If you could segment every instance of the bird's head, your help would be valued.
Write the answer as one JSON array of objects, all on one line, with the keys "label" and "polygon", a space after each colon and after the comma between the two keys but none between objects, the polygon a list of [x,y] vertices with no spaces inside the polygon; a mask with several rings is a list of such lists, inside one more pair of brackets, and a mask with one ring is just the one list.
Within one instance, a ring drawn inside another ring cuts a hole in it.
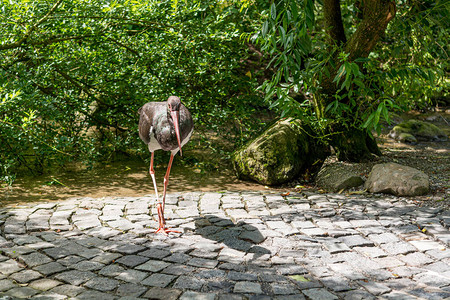
[{"label": "bird's head", "polygon": [[179,122],[180,111],[181,103],[180,98],[176,96],[170,96],[167,101],[167,106],[168,112],[169,112],[173,122],[177,139],[178,144],[180,153],[180,156],[182,156],[181,141],[180,137]]}]

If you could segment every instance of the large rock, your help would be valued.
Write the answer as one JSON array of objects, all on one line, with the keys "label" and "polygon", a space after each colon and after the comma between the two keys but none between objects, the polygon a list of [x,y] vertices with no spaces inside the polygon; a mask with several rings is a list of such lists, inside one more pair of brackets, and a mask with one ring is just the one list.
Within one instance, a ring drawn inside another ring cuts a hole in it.
[{"label": "large rock", "polygon": [[306,171],[313,175],[319,170],[328,154],[328,147],[311,138],[312,134],[311,130],[301,124],[300,120],[286,119],[277,121],[259,136],[252,140],[234,153],[232,161],[238,178],[253,180],[262,184],[269,185],[277,185],[288,182],[296,178]]},{"label": "large rock", "polygon": [[429,179],[427,175],[421,171],[414,168],[394,163],[386,163],[382,164],[378,164],[373,167],[365,184],[365,189],[373,193],[386,193],[398,196],[416,196],[426,194],[429,190]]},{"label": "large rock", "polygon": [[412,119],[406,122],[401,123],[393,128],[390,132],[389,136],[399,141],[403,142],[407,142],[414,143],[418,141],[446,141],[448,138],[444,131],[438,127],[433,124],[426,122]]},{"label": "large rock", "polygon": [[364,180],[359,174],[358,170],[352,165],[340,163],[333,163],[322,167],[322,168],[317,175],[316,180],[316,185],[328,191],[336,192],[349,189],[353,187],[357,187],[364,184]]}]

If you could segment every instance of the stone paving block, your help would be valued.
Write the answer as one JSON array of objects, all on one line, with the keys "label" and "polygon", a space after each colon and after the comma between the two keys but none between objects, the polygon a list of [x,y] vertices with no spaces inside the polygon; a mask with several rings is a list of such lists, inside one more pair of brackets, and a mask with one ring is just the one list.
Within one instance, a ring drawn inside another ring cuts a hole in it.
[{"label": "stone paving block", "polygon": [[374,246],[374,243],[371,241],[366,239],[359,235],[352,235],[348,236],[345,236],[337,238],[351,248],[356,247]]},{"label": "stone paving block", "polygon": [[107,248],[111,251],[113,252],[117,252],[125,255],[126,254],[130,254],[128,255],[135,254],[146,249],[146,248],[140,245],[130,244],[114,244]]},{"label": "stone paving block", "polygon": [[353,250],[355,250],[364,255],[370,258],[376,258],[383,257],[387,256],[387,253],[381,249],[377,247],[354,247]]},{"label": "stone paving block", "polygon": [[236,283],[234,289],[234,293],[244,293],[257,294],[261,294],[263,293],[260,284],[256,282],[246,281],[241,281]]},{"label": "stone paving block", "polygon": [[322,243],[327,250],[332,254],[344,252],[348,251],[352,251],[351,250],[347,245],[343,243],[338,241],[338,242],[324,240]]},{"label": "stone paving block", "polygon": [[100,277],[96,277],[86,282],[84,285],[85,286],[89,288],[101,291],[110,291],[114,289],[119,285],[119,281],[109,278]]},{"label": "stone paving block", "polygon": [[417,249],[409,243],[401,241],[399,242],[390,242],[385,244],[381,244],[380,247],[388,253],[392,255],[397,255],[402,254],[404,255],[417,251]]},{"label": "stone paving block", "polygon": [[397,267],[405,265],[405,263],[395,257],[380,257],[378,258],[374,258],[373,260],[383,268],[390,268]]},{"label": "stone paving block", "polygon": [[98,273],[100,275],[112,277],[115,277],[125,271],[125,267],[124,269],[122,266],[115,264],[110,264],[101,269]]},{"label": "stone paving block", "polygon": [[338,297],[330,292],[323,288],[314,288],[310,289],[302,290],[303,294],[304,294],[310,299],[316,299],[331,300],[338,299]]},{"label": "stone paving block", "polygon": [[44,279],[39,279],[32,282],[30,282],[28,286],[32,288],[37,290],[46,291],[51,289],[57,286],[62,284],[62,282],[55,280],[47,278],[42,278]]},{"label": "stone paving block", "polygon": [[39,265],[33,268],[33,269],[37,271],[45,276],[51,275],[55,273],[59,273],[59,272],[67,270],[67,267],[64,266],[57,262],[50,262],[50,263]]},{"label": "stone paving block", "polygon": [[90,261],[81,261],[73,265],[69,265],[71,266],[69,267],[80,271],[94,271],[102,269],[105,265],[98,262]]},{"label": "stone paving block", "polygon": [[16,258],[20,256],[21,255],[27,254],[33,252],[33,249],[27,246],[15,246],[11,247],[1,248],[0,251],[5,254],[12,258]]},{"label": "stone paving block", "polygon": [[42,273],[41,275],[39,272],[32,270],[22,270],[24,271],[17,272],[9,276],[9,278],[10,278],[21,284],[30,282],[31,281],[42,277]]},{"label": "stone paving block", "polygon": [[136,270],[124,270],[115,277],[116,279],[132,283],[139,283],[143,281],[148,275],[148,273]]},{"label": "stone paving block", "polygon": [[65,266],[71,266],[79,262],[84,260],[83,258],[75,255],[71,255],[67,256],[57,260],[57,262]]},{"label": "stone paving block", "polygon": [[450,278],[446,276],[443,276],[439,273],[431,271],[427,271],[427,272],[420,273],[413,276],[413,280],[414,280],[423,284],[435,287],[441,287],[450,285]]},{"label": "stone paving block", "polygon": [[391,288],[381,283],[379,283],[372,281],[358,281],[358,283],[366,289],[367,289],[368,292],[374,295],[380,295],[391,291]]},{"label": "stone paving block", "polygon": [[446,247],[439,243],[431,240],[418,240],[416,241],[412,241],[408,242],[410,243],[414,246],[420,251],[424,252],[430,250],[444,250],[447,248]]},{"label": "stone paving block", "polygon": [[173,286],[173,288],[180,289],[186,289],[199,291],[206,282],[205,280],[204,280],[189,276],[180,276],[176,281]]},{"label": "stone paving block", "polygon": [[317,236],[327,236],[328,234],[326,231],[321,228],[320,228],[314,227],[316,228],[301,228],[300,231],[301,232],[306,235],[314,237]]},{"label": "stone paving block", "polygon": [[270,286],[272,290],[275,295],[288,295],[297,294],[299,293],[299,289],[294,284],[286,283],[271,283]]},{"label": "stone paving block", "polygon": [[17,283],[16,285],[13,281],[7,279],[4,279],[0,280],[0,292],[4,292],[13,288],[17,287]]},{"label": "stone paving block", "polygon": [[14,300],[15,299],[18,298],[22,299],[25,298],[30,298],[38,293],[39,292],[29,287],[17,287],[12,289],[11,289],[7,292],[8,296],[12,296]]},{"label": "stone paving block", "polygon": [[363,275],[360,271],[357,271],[350,266],[350,265],[343,263],[336,263],[332,264],[329,264],[328,267],[332,269],[335,273],[341,274],[347,278],[353,280],[366,279],[367,277]]},{"label": "stone paving block", "polygon": [[132,268],[145,262],[149,260],[149,258],[143,256],[137,255],[126,255],[117,259],[116,262],[127,267]]},{"label": "stone paving block", "polygon": [[162,271],[164,273],[172,275],[186,275],[191,273],[196,269],[190,266],[179,264],[171,264]]},{"label": "stone paving block", "polygon": [[320,278],[320,280],[323,284],[326,287],[335,292],[342,292],[347,291],[352,289],[353,288],[349,285],[349,281],[344,278],[336,276],[329,276],[331,277],[326,277]]},{"label": "stone paving block", "polygon": [[9,275],[18,271],[23,270],[23,267],[14,260],[10,259],[0,263],[0,273],[4,275]]},{"label": "stone paving block", "polygon": [[123,283],[125,284],[119,284],[119,285],[116,291],[116,295],[122,297],[132,297],[137,298],[146,292],[148,288],[139,284],[127,283]]},{"label": "stone paving block", "polygon": [[158,272],[171,265],[172,264],[167,262],[156,260],[150,260],[136,267],[136,269],[141,270],[152,272]]},{"label": "stone paving block", "polygon": [[175,300],[180,298],[178,297],[182,294],[182,290],[172,289],[164,289],[156,287],[149,289],[148,292],[143,295],[144,298],[156,299],[163,300]]},{"label": "stone paving block", "polygon": [[206,259],[202,258],[195,257],[186,262],[188,265],[196,267],[213,268],[219,263],[217,260]]},{"label": "stone paving block", "polygon": [[413,252],[415,253],[411,253],[404,256],[400,256],[398,257],[408,265],[412,266],[416,266],[416,267],[431,263],[434,261],[431,258],[424,254],[419,252]]},{"label": "stone paving block", "polygon": [[28,267],[32,267],[51,262],[52,260],[47,256],[38,252],[34,252],[29,254],[19,256],[19,260],[26,264]]},{"label": "stone paving block", "polygon": [[97,276],[93,273],[88,271],[84,271],[72,270],[71,271],[67,271],[56,275],[55,278],[61,281],[63,281],[72,285],[79,285]]}]

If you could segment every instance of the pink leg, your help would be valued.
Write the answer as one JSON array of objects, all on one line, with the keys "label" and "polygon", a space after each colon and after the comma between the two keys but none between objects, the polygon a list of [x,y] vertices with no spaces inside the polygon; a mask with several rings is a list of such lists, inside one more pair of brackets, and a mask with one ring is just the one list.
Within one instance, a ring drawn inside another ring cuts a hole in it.
[{"label": "pink leg", "polygon": [[154,156],[154,152],[151,152],[151,159],[149,172],[151,176],[153,183],[156,196],[157,203],[159,203],[159,198],[157,188],[155,177],[155,172],[153,166]]},{"label": "pink leg", "polygon": [[155,232],[161,232],[167,235],[169,232],[173,232],[180,233],[180,231],[173,230],[166,228],[165,227],[164,209],[165,207],[165,200],[167,188],[168,185],[170,172],[174,156],[175,155],[171,154],[168,166],[165,177],[164,178],[164,187],[162,205],[158,204],[158,212],[160,220],[159,229]]}]

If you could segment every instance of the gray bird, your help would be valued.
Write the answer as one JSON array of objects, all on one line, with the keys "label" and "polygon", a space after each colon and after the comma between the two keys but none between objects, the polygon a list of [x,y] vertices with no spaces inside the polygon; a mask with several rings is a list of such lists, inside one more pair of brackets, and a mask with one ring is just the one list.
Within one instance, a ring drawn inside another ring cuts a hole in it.
[{"label": "gray bird", "polygon": [[[193,131],[193,120],[191,115],[187,108],[182,104],[179,97],[175,96],[170,96],[166,102],[150,102],[141,107],[138,112],[140,114],[139,127],[139,136],[148,146],[151,155],[151,159],[149,172],[151,176],[153,183],[157,201],[157,207],[159,222],[159,227],[156,233],[162,233],[167,235],[170,232],[180,232],[165,227],[164,211],[166,192],[169,181],[170,172],[174,156],[179,152],[182,157],[182,148],[189,140]],[[153,166],[154,155],[154,151],[160,149],[171,152],[170,158],[164,180],[164,189],[162,203],[159,199]]]}]

